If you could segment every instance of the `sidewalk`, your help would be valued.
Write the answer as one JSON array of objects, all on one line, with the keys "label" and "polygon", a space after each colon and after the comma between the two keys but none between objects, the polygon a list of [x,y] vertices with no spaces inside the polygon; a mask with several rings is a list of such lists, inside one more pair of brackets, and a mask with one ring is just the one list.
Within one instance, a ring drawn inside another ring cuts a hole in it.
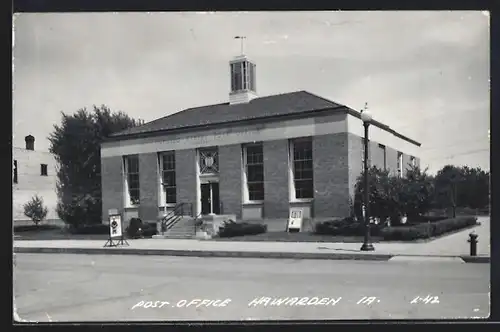
[{"label": "sidewalk", "polygon": [[[389,260],[395,256],[426,256],[447,258],[458,257],[465,261],[474,261],[489,262],[490,251],[489,240],[489,218],[483,218],[479,220],[483,224],[472,229],[465,230],[439,239],[424,243],[377,243],[373,252],[360,252],[361,243],[330,243],[298,242],[244,242],[216,241],[188,239],[147,239],[127,240],[130,246],[107,248],[103,247],[106,241],[98,240],[62,240],[46,241],[14,240],[15,252],[36,253],[70,253],[105,254],[160,255],[210,257],[282,258],[305,259],[332,259]],[[478,256],[470,258],[469,253],[468,234],[473,231],[479,235]]]}]

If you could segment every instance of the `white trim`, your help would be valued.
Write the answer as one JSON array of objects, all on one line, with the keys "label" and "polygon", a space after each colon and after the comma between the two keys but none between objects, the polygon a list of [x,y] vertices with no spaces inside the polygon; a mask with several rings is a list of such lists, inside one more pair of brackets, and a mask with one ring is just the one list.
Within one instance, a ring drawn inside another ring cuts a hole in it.
[{"label": "white trim", "polygon": [[196,134],[190,133],[168,136],[158,137],[153,140],[150,138],[125,140],[118,142],[103,143],[101,146],[101,154],[102,158],[142,153],[155,153],[164,151],[175,150],[196,149],[208,147],[241,144],[252,142],[261,142],[296,138],[339,133],[345,133],[347,128],[345,118],[337,115],[323,117],[322,119],[326,120],[330,118],[332,120],[316,123],[316,118],[309,118],[294,120],[283,121],[278,123],[274,122],[270,122],[259,126],[254,126],[249,129],[238,127],[228,129],[210,130]]},{"label": "white trim", "polygon": [[[164,207],[165,206],[166,198],[166,191],[163,186],[163,168],[164,164],[163,160],[163,156],[167,154],[173,154],[174,156],[174,169],[175,177],[177,177],[176,166],[175,151],[162,151],[157,154],[157,160],[158,158],[157,167],[157,174],[158,192],[159,190],[158,199],[159,199],[158,206]],[[171,205],[175,206],[177,204],[175,203],[166,203],[168,208],[170,204]],[[176,182],[176,202],[177,200],[177,180]]]},{"label": "white trim", "polygon": [[[123,195],[124,203],[124,207],[128,209],[129,208],[138,208],[140,204],[140,196],[139,199],[139,204],[132,204],[129,190],[128,177],[128,158],[133,157],[137,158],[138,166],[139,168],[139,157],[136,155],[127,155],[122,157],[122,176],[124,188],[124,197]],[[140,178],[139,180],[139,187],[140,185]],[[139,171],[140,173],[140,168]],[[140,191],[140,186],[139,189]]]},{"label": "white trim", "polygon": [[[297,198],[296,195],[294,175],[295,170],[294,167],[294,140],[298,140],[303,139],[311,140],[311,146],[313,143],[313,137],[302,137],[298,138],[289,140],[289,150],[288,148],[289,156],[288,160],[289,164],[288,170],[289,168],[289,203],[304,203],[311,202],[315,197],[307,198]],[[313,197],[314,195],[314,179],[313,181]],[[314,178],[314,168],[313,170],[313,180]],[[313,165],[314,163],[314,154],[313,157]]]},{"label": "white trim", "polygon": [[[369,142],[372,141],[381,144],[408,155],[418,156],[419,154],[420,148],[416,145],[398,137],[391,133],[374,125],[369,125]],[[364,138],[364,128],[362,120],[352,115],[348,114],[346,119],[347,125],[347,131],[360,137]],[[393,129],[397,131],[397,127]]]},{"label": "white trim", "polygon": [[398,151],[397,154],[397,167],[398,165],[397,172],[399,177],[403,177],[404,170],[403,167],[403,153],[400,151]]},{"label": "white trim", "polygon": [[200,170],[200,166],[199,162],[200,156],[199,149],[195,149],[195,166],[196,170],[195,174],[196,174],[195,178],[196,186],[196,199],[195,206],[196,212],[195,214],[196,216],[200,214],[202,209],[201,204],[201,187]]}]

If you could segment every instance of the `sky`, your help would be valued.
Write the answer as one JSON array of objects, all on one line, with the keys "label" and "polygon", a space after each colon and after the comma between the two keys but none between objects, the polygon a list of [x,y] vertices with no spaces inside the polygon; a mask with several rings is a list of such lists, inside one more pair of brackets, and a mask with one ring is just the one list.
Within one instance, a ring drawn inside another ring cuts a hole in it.
[{"label": "sky", "polygon": [[257,94],[261,96],[305,90],[358,110],[367,103],[374,118],[422,144],[420,156],[422,165],[434,173],[446,164],[466,165],[489,170],[489,76],[489,14],[480,11],[362,12],[338,12],[274,12],[64,13],[16,13],[13,25],[13,146],[24,147],[24,137],[29,134],[36,136],[36,150],[45,150],[49,148],[48,136],[61,119],[61,111],[70,114],[82,108],[105,104],[115,111],[121,110],[147,122],[190,107],[227,102],[230,82],[228,61],[240,52],[240,42],[233,37],[237,35],[245,36],[244,52],[257,64]]}]

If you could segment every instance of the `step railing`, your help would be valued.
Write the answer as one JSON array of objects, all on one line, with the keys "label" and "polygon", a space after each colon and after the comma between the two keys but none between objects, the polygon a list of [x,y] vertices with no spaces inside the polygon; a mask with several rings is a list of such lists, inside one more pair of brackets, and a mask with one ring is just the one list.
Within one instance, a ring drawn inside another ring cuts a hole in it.
[{"label": "step railing", "polygon": [[201,211],[195,218],[194,216],[194,223],[193,221],[194,229],[194,235],[196,235],[197,230],[203,226],[203,221],[201,217],[202,215]]},{"label": "step railing", "polygon": [[184,216],[188,213],[189,217],[193,215],[192,207],[192,203],[178,203],[170,212],[165,215],[162,219],[161,227],[162,235],[174,226]]}]

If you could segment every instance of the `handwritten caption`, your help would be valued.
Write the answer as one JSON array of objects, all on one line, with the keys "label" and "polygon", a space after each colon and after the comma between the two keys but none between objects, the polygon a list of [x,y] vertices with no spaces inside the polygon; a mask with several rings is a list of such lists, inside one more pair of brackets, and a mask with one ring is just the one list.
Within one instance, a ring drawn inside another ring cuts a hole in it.
[{"label": "handwritten caption", "polygon": [[440,304],[439,297],[437,296],[428,295],[424,297],[418,296],[414,298],[413,299],[410,303],[413,304]]},{"label": "handwritten caption", "polygon": [[[261,306],[265,307],[288,306],[337,306],[341,301],[343,297],[256,297],[247,303],[247,307],[257,307]],[[139,309],[160,308],[188,308],[193,307],[198,308],[202,307],[209,308],[221,308],[226,307],[233,302],[229,297],[225,299],[202,299],[180,300],[176,302],[162,301],[140,301],[132,306],[131,310]],[[418,296],[412,299],[410,304],[440,304],[438,296],[427,295],[426,297]],[[365,296],[356,301],[356,305],[370,306],[375,304],[382,303],[378,297],[370,296]]]},{"label": "handwritten caption", "polygon": [[165,306],[172,308],[178,308],[197,307],[195,308],[204,307],[226,307],[231,301],[231,299],[223,299],[225,300],[219,299],[212,300],[206,299],[193,299],[191,300],[181,300],[175,303],[171,303],[167,301],[140,301],[131,308],[131,311],[138,308],[142,308],[146,309],[151,308],[162,308]]}]

